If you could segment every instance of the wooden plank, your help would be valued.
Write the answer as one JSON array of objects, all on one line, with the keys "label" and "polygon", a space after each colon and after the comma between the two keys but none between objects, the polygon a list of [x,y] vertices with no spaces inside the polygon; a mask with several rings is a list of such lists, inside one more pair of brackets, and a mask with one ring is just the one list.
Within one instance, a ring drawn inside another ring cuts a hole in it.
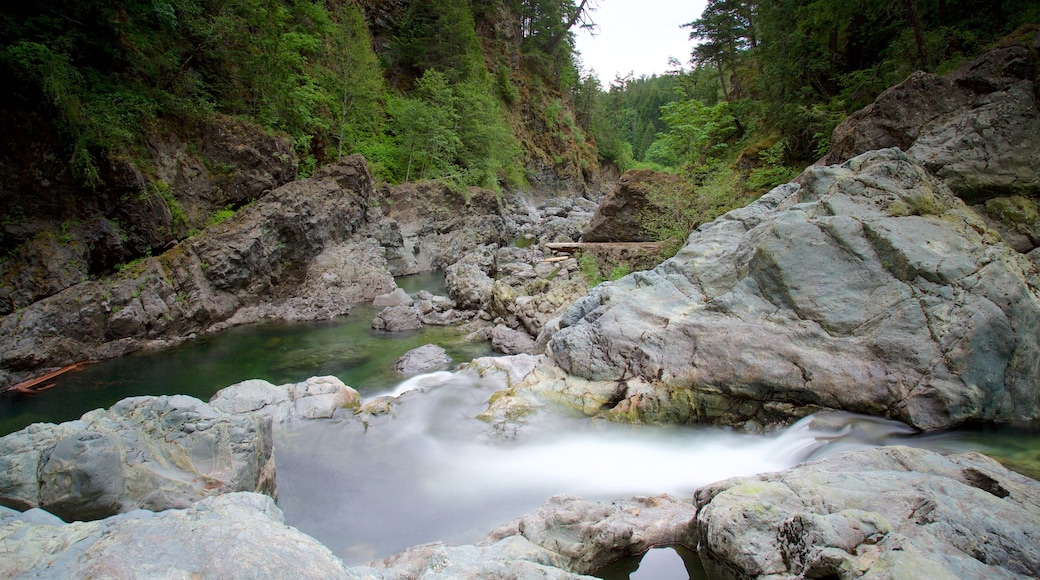
[{"label": "wooden plank", "polygon": [[36,393],[51,388],[55,384],[40,385],[43,383],[67,372],[81,369],[85,366],[91,364],[96,361],[82,361],[48,373],[32,379],[8,387],[3,391],[11,391],[26,394]]}]

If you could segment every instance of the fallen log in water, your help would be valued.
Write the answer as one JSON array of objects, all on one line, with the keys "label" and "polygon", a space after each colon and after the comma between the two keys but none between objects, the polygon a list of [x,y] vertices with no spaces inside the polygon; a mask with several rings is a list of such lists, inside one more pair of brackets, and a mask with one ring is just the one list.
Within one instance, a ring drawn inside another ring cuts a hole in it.
[{"label": "fallen log in water", "polygon": [[46,384],[42,384],[67,372],[78,370],[97,361],[81,361],[23,382],[1,389],[0,392],[16,392],[22,394],[31,394],[40,392],[54,387],[55,383]]}]

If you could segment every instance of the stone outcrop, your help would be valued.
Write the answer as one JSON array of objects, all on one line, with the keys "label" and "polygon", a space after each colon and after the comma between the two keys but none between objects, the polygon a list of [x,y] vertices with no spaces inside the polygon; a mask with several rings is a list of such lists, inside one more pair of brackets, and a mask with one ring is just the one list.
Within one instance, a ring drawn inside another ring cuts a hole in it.
[{"label": "stone outcrop", "polygon": [[331,418],[338,408],[356,408],[360,405],[361,395],[334,376],[310,377],[305,381],[293,384],[275,385],[260,379],[253,379],[234,384],[219,391],[210,399],[209,404],[219,411],[231,414],[241,414],[254,413],[275,423],[285,423],[300,419],[310,419]]},{"label": "stone outcrop", "polygon": [[[0,228],[0,241],[12,254],[0,264],[0,316],[110,271],[136,257],[154,254],[188,235],[190,229],[201,229],[216,212],[243,206],[297,177],[296,157],[289,140],[266,134],[260,126],[216,114],[210,120],[173,128],[156,127],[143,153],[152,164],[148,175],[126,159],[99,159],[103,187],[89,189],[73,181],[63,155],[51,153],[17,163],[7,163],[0,187],[6,194],[0,201],[0,214],[6,217]],[[38,125],[18,132],[20,146],[47,152],[57,137]],[[24,150],[0,156],[8,160],[25,158]],[[26,120],[12,120],[16,125]]]},{"label": "stone outcrop", "polygon": [[892,446],[824,458],[783,472],[728,480],[699,489],[696,493],[699,552],[709,578],[762,578],[789,577],[812,578],[889,578],[895,572],[909,578],[1023,578],[1040,576],[1040,538],[1036,533],[1040,512],[1040,483],[1003,468],[993,460],[977,454],[946,456],[923,450]]},{"label": "stone outcrop", "polygon": [[38,510],[21,514],[0,508],[0,537],[4,538],[0,553],[0,576],[11,578],[38,576],[76,578],[121,577],[169,577],[210,579],[233,578],[362,578],[360,574],[348,573],[340,559],[314,539],[285,524],[282,514],[269,496],[241,492],[204,499],[186,509],[169,510],[159,514],[137,511],[97,521],[66,524]]},{"label": "stone outcrop", "polygon": [[1040,36],[1034,33],[1031,39],[994,49],[945,77],[920,71],[881,94],[874,103],[851,115],[834,130],[829,153],[821,160],[820,164],[838,164],[866,151],[898,146],[947,183],[954,192],[981,212],[990,216],[995,227],[1013,247],[1025,254],[1040,245],[1040,222],[1035,215],[1036,201],[1040,196],[1040,174],[1036,170],[1040,145],[1040,110],[1036,85]]},{"label": "stone outcrop", "polygon": [[907,155],[892,149],[865,154],[839,166],[809,168],[797,183],[779,187],[747,207],[729,213],[695,231],[679,254],[651,271],[636,273],[594,289],[563,315],[548,348],[566,375],[557,390],[581,394],[587,412],[605,404],[618,419],[653,421],[705,421],[753,425],[788,421],[826,407],[894,418],[924,429],[938,429],[972,421],[1018,422],[1040,419],[1037,397],[1040,309],[1037,266],[1008,247],[940,181]]},{"label": "stone outcrop", "polygon": [[481,246],[492,244],[505,245],[512,235],[503,217],[506,211],[495,192],[471,187],[464,196],[439,183],[406,183],[392,188],[386,187],[378,192],[381,210],[375,236],[386,250],[385,255],[394,276],[441,269],[457,262]]},{"label": "stone outcrop", "polygon": [[648,170],[629,170],[622,175],[616,185],[601,202],[590,222],[581,235],[581,242],[639,242],[654,241],[653,235],[642,226],[640,215],[654,206],[648,197],[655,188],[664,187],[678,187],[679,178],[675,175]]},{"label": "stone outcrop", "polygon": [[275,494],[275,480],[271,420],[252,413],[237,415],[224,413],[190,396],[128,397],[107,410],[91,411],[78,420],[60,424],[35,424],[0,439],[0,504],[21,510],[40,507],[68,521],[97,519],[142,508],[154,511],[185,507],[203,498],[241,490]]},{"label": "stone outcrop", "polygon": [[238,212],[235,216],[178,245],[158,257],[145,259],[110,279],[82,283],[0,319],[0,388],[23,379],[32,373],[85,360],[115,357],[140,348],[167,344],[194,333],[213,331],[270,317],[289,319],[329,318],[347,312],[353,303],[367,302],[395,287],[377,242],[352,237],[364,224],[366,206],[372,194],[372,181],[364,159],[354,156],[318,171],[312,178],[287,184]]}]

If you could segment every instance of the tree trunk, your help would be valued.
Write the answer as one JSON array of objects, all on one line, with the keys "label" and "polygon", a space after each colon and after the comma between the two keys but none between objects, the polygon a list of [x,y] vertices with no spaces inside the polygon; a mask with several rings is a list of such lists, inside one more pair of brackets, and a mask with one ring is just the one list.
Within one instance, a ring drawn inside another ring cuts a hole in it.
[{"label": "tree trunk", "polygon": [[904,7],[907,14],[907,18],[908,22],[913,28],[918,51],[918,56],[919,66],[924,70],[930,70],[930,65],[928,57],[923,27],[920,18],[917,1],[915,0],[903,0]]},{"label": "tree trunk", "polygon": [[724,100],[729,101],[729,94],[726,86],[723,67],[722,60],[718,59],[716,62],[717,70],[721,89],[723,94]]},{"label": "tree trunk", "polygon": [[543,51],[550,55],[559,43],[564,38],[567,33],[579,20],[586,9],[589,0],[582,0],[564,28],[543,45]]}]

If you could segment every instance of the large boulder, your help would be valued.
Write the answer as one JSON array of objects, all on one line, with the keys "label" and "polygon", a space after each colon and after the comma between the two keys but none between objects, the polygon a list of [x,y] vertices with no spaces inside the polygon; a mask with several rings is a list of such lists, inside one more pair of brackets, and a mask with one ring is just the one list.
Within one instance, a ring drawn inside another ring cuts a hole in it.
[{"label": "large boulder", "polygon": [[358,392],[333,376],[311,377],[305,381],[293,384],[275,385],[260,379],[253,379],[234,384],[219,391],[210,399],[209,404],[219,411],[232,414],[255,413],[276,423],[284,423],[299,419],[331,418],[338,408],[359,406],[361,398]]},{"label": "large boulder", "polygon": [[444,368],[450,365],[451,359],[445,350],[439,346],[432,344],[427,344],[407,352],[396,360],[394,367],[397,372],[406,375],[414,375]]},{"label": "large boulder", "polygon": [[647,170],[629,170],[622,175],[615,186],[602,201],[581,236],[582,242],[633,242],[654,240],[652,233],[646,230],[642,223],[641,214],[652,207],[650,197],[655,188],[678,187],[678,179],[675,175]]},{"label": "large boulder", "polygon": [[365,208],[372,194],[372,179],[364,159],[356,155],[317,171],[313,177],[284,185],[225,220],[156,257],[145,259],[108,280],[83,282],[0,319],[0,389],[49,368],[63,367],[79,361],[111,358],[148,346],[163,346],[189,335],[269,318],[292,319],[325,319],[345,313],[353,303],[367,302],[395,287],[377,242],[351,238],[365,220]]},{"label": "large boulder", "polygon": [[37,577],[92,578],[145,578],[149,577],[214,579],[233,578],[358,578],[364,576],[348,572],[341,560],[314,539],[285,524],[282,514],[270,497],[251,493],[235,493],[204,499],[186,509],[169,510],[159,514],[137,511],[97,521],[66,524],[38,509],[21,514],[0,507],[0,576],[7,578]]},{"label": "large boulder", "polygon": [[461,261],[447,267],[445,282],[448,295],[456,304],[458,308],[470,310],[480,310],[485,308],[491,299],[491,290],[494,283],[481,265],[468,261]]},{"label": "large boulder", "polygon": [[[548,349],[566,375],[557,389],[583,401],[586,411],[605,405],[620,419],[654,421],[709,421],[750,426],[787,421],[821,409],[839,409],[894,418],[924,429],[938,429],[973,421],[1016,422],[1040,419],[1037,391],[1040,374],[1040,295],[1036,265],[1007,246],[941,182],[903,152],[891,149],[861,155],[840,166],[808,168],[798,184],[781,186],[745,208],[731,212],[692,233],[684,249],[652,271],[635,273],[596,288],[562,315]],[[594,387],[587,395],[575,395],[583,380]]]},{"label": "large boulder", "polygon": [[696,492],[699,553],[709,578],[890,578],[894,575],[907,578],[1034,578],[1040,576],[1040,536],[1036,533],[1040,514],[1040,484],[977,454],[946,456],[924,450],[893,446],[832,456],[782,472],[728,480],[702,488]]},{"label": "large boulder", "polygon": [[389,306],[383,309],[372,321],[371,325],[373,329],[382,330],[389,332],[398,332],[416,330],[420,329],[422,325],[420,310],[417,307],[409,305],[401,305],[399,306]]},{"label": "large boulder", "polygon": [[835,129],[831,142],[831,149],[821,162],[828,165],[840,163],[867,151],[891,147],[900,147],[946,182],[956,194],[971,202],[983,201],[994,197],[1020,195],[1040,196],[1040,176],[1037,172],[1037,151],[1040,147],[1040,112],[1037,105],[1037,49],[1040,45],[1040,36],[1034,33],[1024,41],[992,50],[947,76],[919,72],[881,94],[874,103],[851,115]]},{"label": "large boulder", "polygon": [[497,351],[507,355],[528,354],[534,354],[535,348],[535,340],[526,332],[515,330],[503,325],[497,325],[492,329],[491,336],[492,347]]},{"label": "large boulder", "polygon": [[60,424],[35,424],[0,439],[0,505],[23,510],[39,506],[67,520],[92,520],[141,508],[155,511],[184,507],[203,498],[239,490],[275,494],[275,480],[271,420],[252,413],[226,414],[190,396],[128,397],[106,410],[91,411],[78,420]]}]

